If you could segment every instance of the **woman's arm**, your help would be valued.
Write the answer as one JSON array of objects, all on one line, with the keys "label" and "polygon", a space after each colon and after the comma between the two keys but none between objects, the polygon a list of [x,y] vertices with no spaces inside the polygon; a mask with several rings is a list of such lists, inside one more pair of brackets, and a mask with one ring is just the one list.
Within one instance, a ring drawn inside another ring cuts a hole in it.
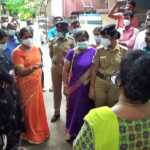
[{"label": "woman's arm", "polygon": [[[23,55],[22,55],[21,51],[17,50],[13,52],[12,56],[12,60],[13,64],[15,67],[15,71],[16,75],[23,76],[29,75],[30,74],[36,70],[37,69],[41,68],[42,66],[42,64],[36,64],[32,65],[29,67],[25,67],[24,63],[25,65],[25,60]],[[40,62],[38,63],[41,63],[41,59]]]},{"label": "woman's arm", "polygon": [[36,70],[37,69],[41,68],[41,67],[40,63],[39,65],[34,65],[30,67],[26,68],[25,67],[20,65],[21,66],[16,66],[15,69],[15,73],[20,76],[25,76],[30,74]]}]

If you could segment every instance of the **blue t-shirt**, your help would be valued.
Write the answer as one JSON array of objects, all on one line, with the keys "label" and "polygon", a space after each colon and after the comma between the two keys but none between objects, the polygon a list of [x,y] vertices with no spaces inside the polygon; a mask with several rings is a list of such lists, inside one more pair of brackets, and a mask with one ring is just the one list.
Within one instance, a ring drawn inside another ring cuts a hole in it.
[{"label": "blue t-shirt", "polygon": [[8,58],[11,63],[11,56],[12,52],[19,44],[19,42],[16,36],[12,36],[14,37],[10,37],[7,42],[7,45],[5,50]]},{"label": "blue t-shirt", "polygon": [[56,27],[55,26],[53,27],[48,30],[48,39],[51,40],[55,38],[58,34]]}]

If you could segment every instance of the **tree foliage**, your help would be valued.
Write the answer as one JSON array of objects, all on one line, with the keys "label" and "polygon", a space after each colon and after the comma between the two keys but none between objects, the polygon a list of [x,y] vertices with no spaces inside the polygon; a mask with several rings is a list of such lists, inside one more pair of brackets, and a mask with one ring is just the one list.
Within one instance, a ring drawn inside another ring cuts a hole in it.
[{"label": "tree foliage", "polygon": [[5,0],[5,6],[7,10],[8,10],[11,15],[18,15],[21,19],[25,20],[30,18],[36,16],[36,15],[38,8],[39,2],[40,0],[37,3],[37,0],[31,0],[33,1],[29,0]]}]

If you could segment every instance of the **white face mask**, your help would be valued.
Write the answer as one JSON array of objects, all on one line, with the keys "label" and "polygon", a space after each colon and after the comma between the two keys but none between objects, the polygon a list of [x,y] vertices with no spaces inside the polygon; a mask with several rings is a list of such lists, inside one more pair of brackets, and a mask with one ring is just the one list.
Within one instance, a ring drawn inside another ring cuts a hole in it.
[{"label": "white face mask", "polygon": [[96,44],[100,44],[101,42],[101,37],[102,39],[101,35],[97,35],[99,36],[94,36],[96,43]]},{"label": "white face mask", "polygon": [[81,30],[80,28],[74,28],[73,30],[72,28],[72,33],[75,33]]},{"label": "white face mask", "polygon": [[81,42],[77,42],[77,46],[79,50],[80,49],[83,50],[88,48],[88,41],[85,41]]},{"label": "white face mask", "polygon": [[58,32],[58,37],[60,38],[64,38],[65,37],[63,33],[62,32]]},{"label": "white face mask", "polygon": [[6,42],[5,44],[0,44],[0,51],[5,50],[7,46]]},{"label": "white face mask", "polygon": [[27,46],[30,47],[33,45],[33,39],[31,38],[27,38],[29,39],[22,40],[22,43]]},{"label": "white face mask", "polygon": [[10,36],[14,36],[16,32],[15,30],[10,30],[12,29],[8,30],[8,32]]},{"label": "white face mask", "polygon": [[129,19],[124,19],[123,22],[125,27],[129,26],[131,22]]},{"label": "white face mask", "polygon": [[107,48],[111,45],[111,41],[107,38],[101,38],[101,43],[104,47],[105,49],[109,49]]},{"label": "white face mask", "polygon": [[2,27],[7,28],[8,24],[8,22],[4,22],[3,24],[2,22]]}]

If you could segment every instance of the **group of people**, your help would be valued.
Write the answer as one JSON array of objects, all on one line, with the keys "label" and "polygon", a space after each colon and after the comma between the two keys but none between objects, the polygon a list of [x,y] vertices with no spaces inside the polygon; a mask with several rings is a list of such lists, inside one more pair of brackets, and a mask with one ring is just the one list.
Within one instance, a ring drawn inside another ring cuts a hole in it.
[{"label": "group of people", "polygon": [[16,27],[12,22],[7,24],[7,28],[3,29],[4,28],[0,29],[0,137],[1,135],[0,142],[0,149],[5,148],[3,149],[12,150],[24,149],[26,148],[21,146],[21,140],[23,139],[27,141],[32,144],[41,144],[49,138],[50,134],[44,103],[42,87],[42,56],[40,48],[36,46],[34,46],[33,41],[33,30],[29,27],[25,27],[20,30],[18,34],[16,34]]},{"label": "group of people", "polygon": [[[146,65],[140,70],[142,63],[149,60],[149,30],[150,24],[149,20],[150,16],[150,11],[147,11],[144,31],[140,31],[140,25],[138,20],[135,16],[135,11],[136,3],[133,1],[128,1],[122,13],[116,13],[115,9],[120,5],[118,1],[110,11],[108,16],[117,20],[117,25],[112,24],[101,27],[96,27],[93,32],[95,39],[95,44],[89,45],[89,36],[87,31],[80,28],[79,22],[75,22],[76,25],[70,27],[72,34],[64,33],[65,37],[58,37],[50,42],[50,52],[56,53],[52,56],[52,74],[53,78],[54,106],[55,111],[51,121],[54,122],[60,118],[60,111],[62,84],[63,81],[63,90],[66,97],[67,104],[66,113],[66,140],[70,143],[74,142],[74,149],[78,150],[87,149],[92,150],[109,149],[110,146],[113,149],[138,149],[143,149],[141,148],[149,149],[150,146],[148,136],[144,138],[144,134],[149,134],[149,122],[150,112],[148,111],[150,94],[146,99],[146,93],[142,94],[144,90],[148,92],[149,90],[145,84],[149,84],[148,77],[148,69],[145,70]],[[74,47],[71,47],[69,43],[70,35],[74,40]],[[55,29],[58,31],[58,35],[62,35],[59,30],[60,24],[56,23]],[[59,72],[59,76],[57,78],[56,76],[56,72]],[[142,138],[136,139],[139,134]],[[144,124],[146,124],[146,128],[142,128]],[[139,90],[138,87],[142,84],[143,84]],[[108,106],[106,107],[98,108],[102,106]],[[140,129],[136,130],[138,125]],[[96,108],[98,109],[91,110],[92,108]],[[131,133],[131,137],[127,136]],[[147,77],[142,75],[147,74]],[[131,127],[133,130],[129,131]],[[145,141],[148,144],[144,144]],[[61,61],[56,61],[57,59]],[[54,68],[55,73],[53,73]]]},{"label": "group of people", "polygon": [[[149,51],[150,41],[150,11],[147,11],[146,15],[145,28],[143,31],[139,32],[138,18],[134,17],[135,12],[134,12],[136,4],[134,1],[128,1],[122,14],[116,14],[115,9],[118,7],[120,2],[117,2],[110,12],[108,16],[117,20],[117,26],[110,25],[103,27],[97,27],[94,31],[96,44],[96,54],[92,62],[90,78],[89,90],[86,94],[93,100],[96,108],[91,110],[83,117],[84,123],[80,131],[77,132],[78,134],[74,142],[73,147],[74,150],[80,150],[84,149],[89,150],[109,150],[107,149],[116,150],[118,149],[123,150],[133,150],[150,149],[150,140],[149,138],[150,128],[149,124],[150,120],[150,112],[149,110],[150,106],[149,99],[150,101],[149,88],[150,84],[148,67],[150,63],[150,55]],[[79,98],[74,97],[74,103],[79,101],[78,100],[81,96],[77,97]],[[85,103],[82,107],[80,103],[80,107],[85,108]],[[79,115],[79,109],[76,115]]]},{"label": "group of people", "polygon": [[[70,25],[62,18],[57,16],[54,20],[54,23],[48,33],[50,56],[52,65],[51,69],[54,107],[54,113],[51,120],[52,124],[60,119],[60,109],[62,98],[62,89],[66,99],[66,141],[73,144],[73,150],[109,150],[107,149],[115,150],[119,149],[124,150],[149,150],[150,146],[150,106],[149,102],[150,96],[150,79],[149,81],[150,72],[148,68],[150,64],[150,10],[146,12],[145,30],[139,31],[139,26],[138,19],[134,16],[136,3],[133,1],[128,1],[122,13],[116,13],[115,9],[119,7],[119,1],[109,12],[108,16],[117,20],[117,25],[111,24],[101,27],[96,27],[93,32],[96,43],[89,44],[89,35],[87,31],[81,28],[79,20],[73,19]],[[7,26],[7,32],[0,28],[0,129],[1,143],[5,142],[5,136],[7,140],[6,150],[16,150],[20,145],[20,141],[23,139],[32,144],[41,144],[49,138],[50,134],[44,103],[42,87],[42,56],[40,48],[33,43],[33,29],[25,27],[20,30],[18,35],[19,43],[8,51],[7,47],[10,39],[13,33],[13,41],[15,38],[15,29],[12,23]]]}]

